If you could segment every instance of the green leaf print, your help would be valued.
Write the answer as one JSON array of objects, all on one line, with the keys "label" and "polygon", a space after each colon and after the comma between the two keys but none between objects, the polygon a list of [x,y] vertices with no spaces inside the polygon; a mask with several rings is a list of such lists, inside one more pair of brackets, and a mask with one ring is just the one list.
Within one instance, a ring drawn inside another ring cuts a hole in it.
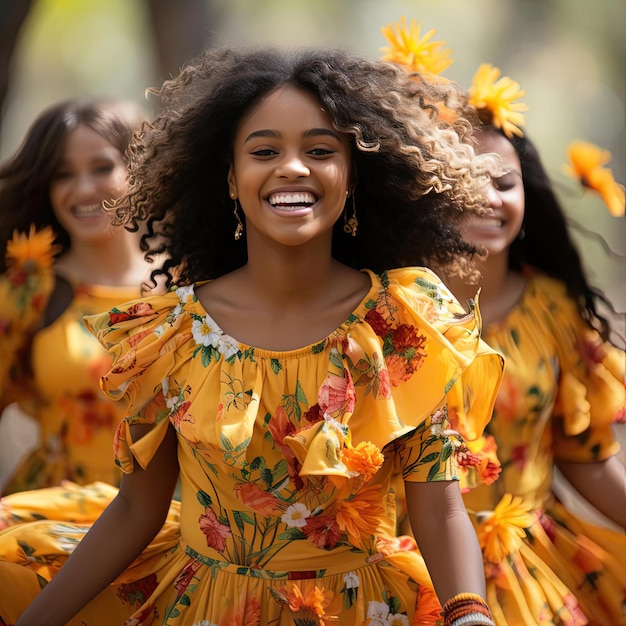
[{"label": "green leaf print", "polygon": [[180,598],[179,603],[180,604],[184,606],[191,606],[191,601],[188,595],[186,594],[185,594]]},{"label": "green leaf print", "polygon": [[199,502],[203,507],[208,508],[212,505],[212,499],[209,494],[201,490],[196,493],[196,496]]},{"label": "green leaf print", "polygon": [[440,464],[438,460],[430,469],[427,478],[427,482],[430,482],[434,480],[439,473],[440,471]]},{"label": "green leaf print", "polygon": [[280,360],[273,358],[270,361],[271,368],[274,374],[277,374],[283,369]]},{"label": "green leaf print", "polygon": [[326,340],[324,340],[319,343],[314,345],[311,350],[313,354],[317,354],[322,353],[324,349],[326,344]]},{"label": "green leaf print", "polygon": [[279,533],[277,539],[286,541],[301,540],[306,539],[306,536],[302,530],[298,528],[294,527],[295,528],[289,528],[283,532]]}]

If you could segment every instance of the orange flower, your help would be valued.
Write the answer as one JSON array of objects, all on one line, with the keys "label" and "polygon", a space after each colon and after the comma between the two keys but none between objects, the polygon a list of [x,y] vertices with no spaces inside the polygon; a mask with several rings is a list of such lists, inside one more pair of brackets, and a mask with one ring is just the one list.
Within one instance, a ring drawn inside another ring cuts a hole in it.
[{"label": "orange flower", "polygon": [[[289,606],[289,609],[294,613],[314,613],[319,619],[326,615],[325,609],[329,606],[332,601],[334,596],[333,592],[325,589],[309,581],[304,581],[300,584],[293,582],[289,582],[285,584],[280,588],[271,589],[272,596],[278,601]],[[320,619],[320,624],[325,623]]]},{"label": "orange flower", "polygon": [[413,626],[441,626],[443,622],[441,605],[433,589],[421,584],[419,584],[416,609],[412,622]]},{"label": "orange flower", "polygon": [[508,555],[518,550],[526,533],[525,529],[530,527],[534,521],[534,515],[529,512],[528,508],[523,505],[523,498],[506,493],[502,498],[489,518],[479,524],[478,531],[478,536],[485,560],[491,563],[499,563]]},{"label": "orange flower", "polygon": [[469,103],[479,111],[487,111],[491,118],[489,122],[497,128],[501,128],[506,136],[510,138],[514,135],[523,136],[520,126],[524,126],[525,122],[522,112],[527,110],[527,104],[519,102],[513,102],[526,94],[520,88],[519,84],[506,75],[500,78],[501,70],[489,64],[481,64],[474,76],[472,85],[469,91]]},{"label": "orange flower", "polygon": [[280,508],[278,500],[269,492],[260,488],[256,483],[239,483],[234,488],[235,494],[238,500],[255,511],[262,515],[275,515]]},{"label": "orange flower", "polygon": [[443,41],[429,41],[436,33],[436,29],[430,29],[421,39],[421,22],[415,23],[415,19],[411,20],[410,28],[407,28],[406,20],[403,16],[399,25],[397,21],[380,29],[390,45],[380,49],[384,54],[381,59],[406,67],[406,70],[433,75],[438,75],[452,64],[451,51]]},{"label": "orange flower", "polygon": [[567,149],[569,164],[564,165],[564,171],[569,175],[579,180],[582,185],[599,193],[606,205],[611,215],[618,217],[624,216],[626,203],[624,187],[615,181],[611,170],[602,167],[611,160],[612,156],[610,152],[602,149],[592,143],[581,141],[575,141],[570,144]]},{"label": "orange flower", "polygon": [[377,527],[379,518],[386,513],[382,504],[383,499],[380,490],[380,486],[369,487],[365,486],[355,494],[344,499],[340,497],[337,505],[339,509],[336,518],[339,528],[347,533],[350,542],[355,546],[362,546],[362,536],[368,537],[373,534]]},{"label": "orange flower", "polygon": [[371,442],[366,441],[358,443],[356,447],[349,446],[343,449],[343,461],[349,471],[359,473],[367,483],[382,466],[384,461],[384,456],[376,445]]},{"label": "orange flower", "polygon": [[60,246],[54,245],[55,236],[51,228],[47,227],[38,232],[32,225],[28,235],[15,231],[12,240],[7,243],[7,263],[13,270],[29,272],[50,269],[53,263],[54,256],[60,251]]}]

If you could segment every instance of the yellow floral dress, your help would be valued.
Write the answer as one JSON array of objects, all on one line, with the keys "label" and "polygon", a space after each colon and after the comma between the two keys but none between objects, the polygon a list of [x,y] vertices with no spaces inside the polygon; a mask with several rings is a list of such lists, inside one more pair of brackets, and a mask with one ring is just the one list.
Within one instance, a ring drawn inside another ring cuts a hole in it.
[{"label": "yellow floral dress", "polygon": [[489,603],[498,626],[529,626],[539,624],[590,624],[612,626],[626,623],[626,536],[579,520],[556,501],[552,491],[554,461],[560,460],[586,463],[606,459],[619,450],[612,431],[612,422],[624,419],[625,403],[624,374],[626,355],[601,341],[597,333],[584,324],[561,282],[539,275],[530,276],[522,301],[501,324],[492,325],[483,336],[486,342],[505,356],[506,370],[493,417],[485,432],[485,439],[467,443],[471,449],[487,458],[496,453],[502,465],[501,475],[490,486],[479,486],[464,495],[467,508],[473,511],[485,559]]},{"label": "yellow floral dress", "polygon": [[[137,624],[282,626],[440,623],[440,611],[421,558],[395,538],[395,498],[391,485],[395,474],[415,482],[455,480],[459,466],[471,460],[464,440],[479,437],[491,413],[502,373],[502,358],[479,339],[480,321],[476,313],[467,315],[435,275],[424,269],[414,268],[369,275],[372,288],[351,316],[329,337],[295,351],[274,352],[245,345],[224,334],[196,298],[193,285],[131,303],[87,321],[114,356],[114,366],[102,381],[109,396],[129,399],[129,416],[121,422],[115,440],[116,460],[124,472],[147,466],[170,426],[177,432],[182,488],[180,536],[162,534],[124,575],[80,613],[72,624],[118,623]],[[84,529],[79,525],[43,522],[11,527],[0,534],[0,616],[8,623],[19,615],[17,594],[3,593],[9,579],[20,586],[20,598],[27,598],[54,573]],[[131,424],[153,424],[152,430],[139,441],[131,440]]]},{"label": "yellow floral dress", "polygon": [[21,461],[12,476],[1,486],[3,494],[58,485],[63,479],[82,484],[98,481],[118,485],[121,474],[112,462],[112,438],[118,424],[125,414],[124,403],[115,403],[104,396],[99,385],[100,378],[111,366],[111,356],[86,328],[82,317],[109,310],[117,304],[139,297],[139,288],[86,285],[73,285],[73,298],[66,310],[48,326],[40,330],[45,309],[56,282],[52,265],[52,232],[48,231],[15,238],[8,254],[9,270],[0,280],[0,407],[16,401],[24,412],[35,419],[40,429],[40,445]]}]

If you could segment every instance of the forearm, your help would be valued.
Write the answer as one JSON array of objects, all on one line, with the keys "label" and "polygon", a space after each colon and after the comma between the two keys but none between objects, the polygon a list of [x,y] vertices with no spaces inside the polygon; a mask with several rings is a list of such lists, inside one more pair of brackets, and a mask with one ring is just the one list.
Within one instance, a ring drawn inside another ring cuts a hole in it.
[{"label": "forearm", "polygon": [[626,470],[620,461],[615,457],[611,457],[605,461],[594,463],[557,462],[557,467],[575,490],[599,511],[609,519],[621,527],[626,529]]},{"label": "forearm", "polygon": [[[465,509],[459,488],[457,483],[426,484],[406,483],[407,503],[412,529],[434,585],[438,597],[442,605],[449,599],[460,593],[473,593],[485,598],[485,581],[482,555],[474,529]],[[429,490],[440,492],[429,494]]]}]

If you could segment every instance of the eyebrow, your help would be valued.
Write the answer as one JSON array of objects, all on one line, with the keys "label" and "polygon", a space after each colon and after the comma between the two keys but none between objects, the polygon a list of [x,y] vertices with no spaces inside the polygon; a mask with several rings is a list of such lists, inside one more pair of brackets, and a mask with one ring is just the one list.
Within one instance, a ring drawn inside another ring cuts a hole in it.
[{"label": "eyebrow", "polygon": [[[331,129],[323,128],[315,128],[305,131],[302,135],[303,138],[322,136],[330,136],[340,141],[341,139],[340,135]],[[280,138],[280,134],[277,130],[261,130],[250,133],[243,142],[245,143],[254,138],[263,137]]]}]

